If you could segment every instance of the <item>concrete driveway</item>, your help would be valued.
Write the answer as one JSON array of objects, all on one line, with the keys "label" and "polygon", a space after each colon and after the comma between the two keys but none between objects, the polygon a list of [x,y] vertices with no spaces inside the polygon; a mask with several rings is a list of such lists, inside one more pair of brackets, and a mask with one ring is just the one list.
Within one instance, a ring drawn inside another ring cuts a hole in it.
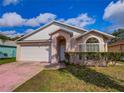
[{"label": "concrete driveway", "polygon": [[36,62],[26,62],[28,63],[24,62],[14,62],[12,63],[7,64],[3,65],[0,65],[0,92],[4,92],[3,91],[7,92],[12,91],[20,85],[23,84],[23,83],[31,78],[41,71],[42,71],[44,66],[40,63]]}]

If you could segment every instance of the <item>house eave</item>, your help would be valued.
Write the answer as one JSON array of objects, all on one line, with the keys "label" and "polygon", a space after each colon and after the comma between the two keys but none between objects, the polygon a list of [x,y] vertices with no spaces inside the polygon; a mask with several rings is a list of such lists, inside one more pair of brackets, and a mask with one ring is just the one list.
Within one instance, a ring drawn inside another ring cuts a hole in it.
[{"label": "house eave", "polygon": [[20,43],[49,43],[49,40],[47,39],[43,40],[27,40],[21,41],[17,41],[18,45]]},{"label": "house eave", "polygon": [[93,32],[99,33],[105,36],[109,39],[115,38],[115,36],[109,34],[96,30],[93,29],[93,30],[86,32],[85,33],[80,35],[74,38],[76,38],[77,39],[90,33]]}]

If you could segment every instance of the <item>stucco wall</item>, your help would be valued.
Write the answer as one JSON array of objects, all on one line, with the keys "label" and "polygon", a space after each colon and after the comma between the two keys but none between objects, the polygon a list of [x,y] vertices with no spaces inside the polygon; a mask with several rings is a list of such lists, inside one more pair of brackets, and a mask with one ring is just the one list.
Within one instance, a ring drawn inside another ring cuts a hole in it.
[{"label": "stucco wall", "polygon": [[58,50],[57,51],[58,47],[57,42],[57,38],[61,36],[65,38],[66,42],[66,51],[69,51],[70,49],[70,43],[71,35],[70,34],[60,30],[61,31],[59,31],[56,33],[52,35],[51,36],[52,40],[51,47],[51,62],[54,63],[55,63],[59,61]]},{"label": "stucco wall", "polygon": [[51,36],[52,40],[51,47],[52,51],[51,49],[52,53],[51,51],[52,55],[51,53],[52,57],[51,58],[52,62],[58,62],[58,54],[57,47],[58,49],[57,41],[57,37],[62,36],[66,39],[66,52],[76,52],[74,51],[78,52],[79,50],[79,43],[86,43],[86,42],[89,38],[93,37],[97,38],[100,44],[101,44],[100,47],[100,52],[106,52],[107,51],[107,47],[106,40],[102,35],[94,33],[91,33],[81,37],[82,38],[77,39],[73,37],[68,33],[61,30],[57,32],[52,35]]},{"label": "stucco wall", "polygon": [[21,48],[20,44],[17,44],[16,55],[16,61],[19,61],[20,60],[20,56]]},{"label": "stucco wall", "polygon": [[49,33],[56,31],[62,28],[68,29],[73,32],[73,35],[79,35],[80,33],[84,33],[84,31],[81,31],[67,26],[64,26],[56,24],[53,24],[47,27],[32,35],[24,39],[25,40],[38,40],[45,39],[49,39],[50,37]]},{"label": "stucco wall", "polygon": [[107,51],[107,47],[106,42],[107,41],[102,35],[95,33],[90,33],[88,34],[83,36],[78,39],[72,39],[71,42],[72,42],[71,45],[71,51],[78,51],[79,49],[79,45],[80,43],[84,43],[85,44],[88,39],[93,37],[97,39],[98,39],[98,40],[100,44],[100,52],[102,52]]},{"label": "stucco wall", "polygon": [[55,31],[59,29],[60,29],[60,27],[53,24],[53,25],[48,26],[50,27],[45,28],[42,30],[41,30],[38,32],[24,39],[25,40],[35,40],[48,39],[50,38],[49,33],[53,31]]},{"label": "stucco wall", "polygon": [[82,29],[83,30],[78,29],[65,25],[57,24],[56,22],[56,25],[63,28],[68,29],[71,31],[72,31],[74,36],[77,35],[83,34],[85,31],[86,33],[86,31]]}]

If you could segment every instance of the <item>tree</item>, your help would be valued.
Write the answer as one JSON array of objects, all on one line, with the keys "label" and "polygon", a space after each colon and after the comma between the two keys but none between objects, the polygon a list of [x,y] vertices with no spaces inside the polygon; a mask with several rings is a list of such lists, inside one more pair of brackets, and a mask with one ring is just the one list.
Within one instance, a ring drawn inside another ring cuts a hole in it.
[{"label": "tree", "polygon": [[1,39],[3,43],[7,40],[11,40],[11,38],[5,35],[1,34],[0,35],[0,39]]},{"label": "tree", "polygon": [[112,39],[111,42],[112,43],[117,42],[119,40],[124,40],[124,29],[120,29],[116,30],[111,34],[117,38]]}]

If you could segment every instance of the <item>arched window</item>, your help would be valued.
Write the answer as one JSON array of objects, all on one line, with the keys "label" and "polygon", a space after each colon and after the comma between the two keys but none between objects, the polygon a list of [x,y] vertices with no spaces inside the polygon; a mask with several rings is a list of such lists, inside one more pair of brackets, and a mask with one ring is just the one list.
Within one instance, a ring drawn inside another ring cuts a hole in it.
[{"label": "arched window", "polygon": [[99,43],[98,39],[94,38],[94,37],[90,38],[85,42],[88,43]]},{"label": "arched window", "polygon": [[99,40],[96,38],[93,37],[89,38],[86,42],[86,51],[89,52],[99,52]]}]

